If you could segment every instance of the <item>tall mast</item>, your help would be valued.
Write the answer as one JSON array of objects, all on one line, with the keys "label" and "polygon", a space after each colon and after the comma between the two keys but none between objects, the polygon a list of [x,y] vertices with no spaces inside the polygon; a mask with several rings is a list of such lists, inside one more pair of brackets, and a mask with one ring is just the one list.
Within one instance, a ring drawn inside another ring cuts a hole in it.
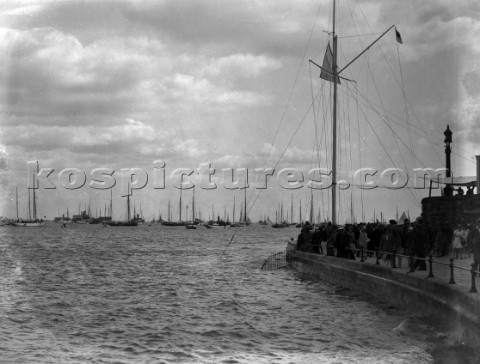
[{"label": "tall mast", "polygon": [[283,200],[281,201],[280,212],[280,223],[283,223],[284,222],[283,211]]},{"label": "tall mast", "polygon": [[179,208],[179,220],[181,223],[182,219],[182,185],[180,185],[180,191]]},{"label": "tall mast", "polygon": [[18,201],[18,188],[16,185],[16,211],[17,221],[19,221],[19,216]]},{"label": "tall mast", "polygon": [[[33,218],[32,217],[31,208],[31,205],[30,190],[31,189],[27,188],[28,194],[28,211],[29,219]],[[28,184],[28,181],[27,182]]]},{"label": "tall mast", "polygon": [[351,222],[352,224],[355,223],[354,218],[354,213],[353,198],[353,193],[351,190],[351,207],[350,205],[351,211]]},{"label": "tall mast", "polygon": [[246,224],[247,222],[247,204],[246,200],[247,190],[246,192],[247,188],[247,181],[245,184],[244,204],[244,220]]},{"label": "tall mast", "polygon": [[310,223],[312,224],[314,223],[313,218],[314,220],[313,213],[313,190],[311,190],[311,195],[310,212]]},{"label": "tall mast", "polygon": [[113,192],[111,188],[110,190],[111,194],[110,199],[110,219],[113,220]]},{"label": "tall mast", "polygon": [[35,180],[35,171],[33,174],[33,219],[36,220],[37,218],[36,201],[36,195],[35,190],[36,185]]},{"label": "tall mast", "polygon": [[168,211],[167,216],[169,223],[171,220],[171,212],[170,199],[168,202]]},{"label": "tall mast", "polygon": [[234,197],[233,206],[232,223],[236,222],[235,221],[235,195]]},{"label": "tall mast", "polygon": [[300,198],[299,211],[299,222],[301,225],[302,221],[302,215],[301,204],[301,200]]},{"label": "tall mast", "polygon": [[193,188],[192,206],[192,223],[196,222],[195,221],[195,188]]},{"label": "tall mast", "polygon": [[130,221],[130,200],[129,195],[130,197],[129,189],[129,185],[128,183],[127,198],[127,221]]},{"label": "tall mast", "polygon": [[291,205],[290,218],[290,222],[292,225],[293,221],[293,193],[291,196]]},{"label": "tall mast", "polygon": [[336,6],[335,0],[333,0],[333,18],[332,22],[333,28],[332,32],[333,38],[333,53],[332,62],[333,84],[333,113],[332,117],[333,143],[332,147],[333,151],[332,160],[332,224],[336,225],[336,187],[337,151],[337,91],[338,93],[337,87],[338,83],[337,80],[338,76],[337,61],[337,36],[335,33],[335,28]]}]

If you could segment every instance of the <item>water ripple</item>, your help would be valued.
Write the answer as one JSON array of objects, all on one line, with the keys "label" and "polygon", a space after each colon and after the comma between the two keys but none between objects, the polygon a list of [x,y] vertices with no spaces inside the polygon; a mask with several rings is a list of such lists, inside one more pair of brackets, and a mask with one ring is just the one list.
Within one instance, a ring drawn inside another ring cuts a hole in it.
[{"label": "water ripple", "polygon": [[266,229],[259,227],[236,229],[234,242],[224,251],[233,233],[227,229],[204,229],[190,230],[153,225],[135,228],[105,229],[99,226],[72,226],[65,229],[52,224],[41,229],[18,229],[7,227],[0,230],[0,263],[2,295],[0,302],[0,356],[4,362],[38,363],[345,363],[430,363],[435,342],[431,340],[432,330],[421,330],[417,323],[408,321],[400,335],[395,328],[408,318],[402,313],[385,307],[369,298],[327,283],[306,281],[294,271],[261,272],[259,268],[263,259],[273,252],[283,249],[287,240],[298,233],[296,229]]}]

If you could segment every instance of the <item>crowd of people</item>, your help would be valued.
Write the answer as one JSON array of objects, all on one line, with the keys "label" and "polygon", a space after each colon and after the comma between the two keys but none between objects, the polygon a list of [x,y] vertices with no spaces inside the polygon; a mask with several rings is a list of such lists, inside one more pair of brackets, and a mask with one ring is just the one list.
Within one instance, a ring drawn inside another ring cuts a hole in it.
[{"label": "crowd of people", "polygon": [[372,223],[347,224],[343,226],[334,226],[331,222],[313,226],[309,222],[305,222],[297,239],[297,250],[329,255],[349,259],[356,259],[360,254],[362,248],[367,256],[371,256],[378,251],[387,266],[393,266],[395,256],[397,268],[402,266],[402,255],[415,257],[413,264],[413,269],[426,270],[425,258],[431,253],[438,258],[452,253],[456,260],[473,256],[474,263],[477,270],[480,269],[480,219],[470,224],[459,222],[454,228],[447,223],[443,223],[433,226],[425,222],[420,216],[413,223],[406,219],[402,225],[391,219],[388,224],[378,222]]}]

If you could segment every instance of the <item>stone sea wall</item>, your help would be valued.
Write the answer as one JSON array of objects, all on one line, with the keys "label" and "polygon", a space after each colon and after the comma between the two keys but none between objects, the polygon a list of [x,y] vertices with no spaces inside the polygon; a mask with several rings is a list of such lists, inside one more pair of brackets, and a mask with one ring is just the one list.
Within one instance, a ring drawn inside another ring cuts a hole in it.
[{"label": "stone sea wall", "polygon": [[[480,299],[475,295],[470,294],[453,285],[446,284],[433,278],[418,278],[383,266],[316,254],[300,252],[296,251],[291,265],[298,271],[314,279],[320,279],[368,294],[378,299],[424,320],[435,327],[445,332],[457,342],[472,348],[478,348],[480,341]],[[475,360],[480,357],[479,352],[474,352]]]}]

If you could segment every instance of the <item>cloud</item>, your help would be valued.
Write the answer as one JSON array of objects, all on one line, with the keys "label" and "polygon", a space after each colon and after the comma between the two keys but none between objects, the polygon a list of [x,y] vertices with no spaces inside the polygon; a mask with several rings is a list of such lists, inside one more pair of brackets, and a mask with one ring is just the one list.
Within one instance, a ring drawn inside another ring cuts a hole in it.
[{"label": "cloud", "polygon": [[207,64],[202,73],[208,76],[212,76],[216,77],[221,76],[222,78],[233,79],[240,77],[244,78],[255,78],[260,76],[262,72],[269,72],[276,71],[282,67],[281,63],[278,60],[267,57],[264,55],[254,55],[249,53],[243,54],[238,53],[223,57],[218,58]]},{"label": "cloud", "polygon": [[465,88],[469,97],[478,97],[480,94],[480,72],[476,71],[466,72],[465,74],[462,81],[463,85]]},{"label": "cloud", "polygon": [[92,116],[126,112],[135,107],[137,99],[135,91],[139,84],[138,72],[142,69],[137,66],[143,61],[141,53],[134,49],[136,45],[128,40],[114,40],[108,44],[100,42],[85,47],[74,37],[51,28],[42,28],[19,32],[10,46],[9,57],[6,70],[4,90],[6,107],[6,112],[17,115],[35,115],[39,121],[48,117],[62,115],[69,117],[81,115],[85,118],[84,123],[88,122],[87,118]]},{"label": "cloud", "polygon": [[[211,161],[218,167],[262,167],[268,158],[266,167],[296,167],[306,170],[317,156],[312,156],[313,126],[305,124],[291,140],[311,100],[311,85],[318,86],[319,80],[309,81],[308,59],[322,58],[324,51],[320,46],[327,37],[329,9],[318,12],[318,4],[310,1],[238,1],[227,4],[223,1],[95,1],[5,1],[0,4],[0,70],[1,140],[15,164],[36,158],[53,167],[67,163],[87,167],[97,165],[121,166],[150,165],[155,158],[165,160],[169,166],[194,167],[199,162]],[[388,68],[373,67],[380,78],[373,80],[368,71],[369,91],[376,87],[387,101],[382,107],[398,106],[397,114],[402,114],[403,93],[394,94],[389,86],[395,81],[405,87],[406,95],[415,108],[426,147],[432,148],[427,136],[443,129],[448,121],[476,132],[477,115],[476,100],[480,92],[474,64],[480,50],[478,15],[471,11],[478,6],[462,0],[454,6],[445,0],[419,5],[410,0],[405,2],[383,1],[364,1],[350,10],[368,23],[358,27],[342,19],[339,36],[379,32],[396,21],[405,43],[397,49],[393,35],[383,41],[368,60],[375,61],[385,54],[396,71],[401,63],[403,78],[391,80]],[[348,59],[360,45],[359,39],[341,39],[354,42],[352,48],[344,46],[340,57]],[[392,133],[381,124],[378,130],[387,145]],[[325,102],[316,113],[325,117],[328,106]],[[353,66],[366,70],[366,57]],[[269,142],[276,141],[271,151]],[[277,132],[280,119],[284,121]]]}]

